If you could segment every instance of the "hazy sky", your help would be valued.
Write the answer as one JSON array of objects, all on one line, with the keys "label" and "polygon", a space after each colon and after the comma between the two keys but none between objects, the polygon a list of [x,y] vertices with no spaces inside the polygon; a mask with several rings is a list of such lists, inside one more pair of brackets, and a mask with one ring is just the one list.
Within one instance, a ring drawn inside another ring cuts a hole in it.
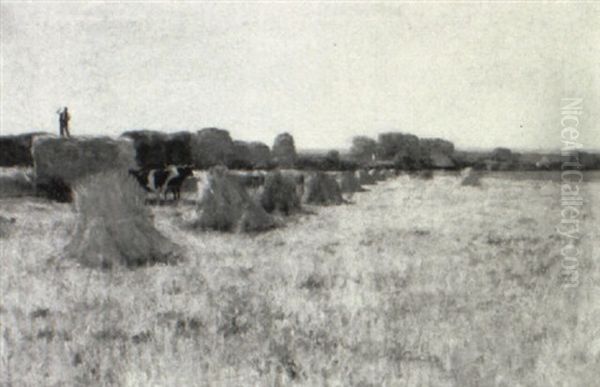
[{"label": "hazy sky", "polygon": [[214,126],[228,129],[235,139],[264,141],[271,145],[275,135],[286,130],[294,135],[298,148],[348,147],[352,136],[362,134],[376,137],[379,132],[394,130],[449,139],[459,147],[560,148],[560,98],[570,96],[585,98],[580,140],[588,148],[600,148],[600,7],[593,4],[421,4],[183,3],[122,4],[112,3],[47,3],[25,4],[3,2],[1,6],[1,134],[41,130],[58,132],[57,108],[66,105],[72,113],[71,134],[119,134],[128,129],[193,130]]}]

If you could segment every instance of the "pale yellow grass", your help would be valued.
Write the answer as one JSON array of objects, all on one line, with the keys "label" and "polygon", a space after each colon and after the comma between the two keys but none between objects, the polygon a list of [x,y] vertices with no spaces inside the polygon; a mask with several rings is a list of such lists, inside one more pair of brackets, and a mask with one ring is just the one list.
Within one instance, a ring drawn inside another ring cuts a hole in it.
[{"label": "pale yellow grass", "polygon": [[31,200],[1,200],[0,213],[18,218],[10,238],[1,241],[1,385],[250,386],[593,386],[597,381],[600,359],[598,279],[598,235],[600,192],[598,183],[587,183],[583,193],[589,204],[581,228],[585,235],[580,270],[582,285],[570,291],[559,287],[561,241],[554,227],[560,218],[558,183],[483,179],[483,187],[461,187],[459,177],[439,176],[430,181],[400,177],[368,187],[370,191],[353,195],[354,204],[330,207],[309,207],[315,214],[290,217],[286,227],[256,235],[193,231],[185,227],[193,215],[193,204],[153,208],[157,228],[183,248],[186,261],[177,265],[103,271],[82,267],[60,256],[76,221],[72,206]]}]

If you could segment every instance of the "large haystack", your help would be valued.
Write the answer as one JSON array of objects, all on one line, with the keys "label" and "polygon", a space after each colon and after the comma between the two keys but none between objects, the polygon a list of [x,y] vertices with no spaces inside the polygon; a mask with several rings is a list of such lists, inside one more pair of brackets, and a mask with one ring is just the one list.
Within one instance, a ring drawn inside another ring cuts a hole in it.
[{"label": "large haystack", "polygon": [[229,161],[229,168],[234,169],[266,169],[270,167],[271,161],[270,149],[266,144],[259,142],[255,142],[233,141],[233,153]]},{"label": "large haystack", "polygon": [[169,134],[157,131],[143,130],[125,131],[122,136],[133,140],[136,153],[136,160],[139,166],[146,169],[157,168],[161,168],[167,165],[188,165],[193,163],[192,154],[192,134],[184,131]]},{"label": "large haystack", "polygon": [[167,138],[166,149],[166,161],[167,165],[176,165],[180,166],[193,164],[192,151],[192,134],[185,131],[180,131],[182,132],[170,133]]},{"label": "large haystack", "polygon": [[133,131],[123,132],[122,137],[131,139],[133,141],[136,154],[136,160],[139,166],[143,168],[161,168],[168,164],[167,155],[167,147],[168,135],[162,132],[147,130],[137,130]]},{"label": "large haystack", "polygon": [[97,174],[81,182],[75,189],[75,201],[78,214],[77,225],[70,242],[65,249],[66,255],[88,266],[108,268],[119,264],[127,266],[138,266],[161,262],[165,263],[175,261],[179,254],[179,248],[159,232],[154,226],[149,208],[144,205],[145,196],[138,184],[124,172],[112,171]]},{"label": "large haystack", "polygon": [[462,179],[461,182],[462,187],[463,186],[479,186],[481,185],[480,178],[480,173],[472,168],[473,167],[469,167],[465,169],[461,172]]},{"label": "large haystack", "polygon": [[37,183],[54,177],[62,179],[68,185],[74,184],[81,179],[96,173],[112,170],[126,171],[136,166],[135,159],[135,153],[132,141],[127,139],[113,139],[106,137],[73,137],[69,138],[47,137],[39,137],[34,140],[33,148],[34,168]]},{"label": "large haystack", "polygon": [[283,133],[278,135],[275,139],[274,144],[272,149],[272,153],[273,161],[281,168],[291,168],[294,166],[297,156],[295,147],[294,138],[288,133]]},{"label": "large haystack", "polygon": [[233,141],[228,131],[216,128],[206,128],[197,132],[192,138],[192,156],[194,163],[197,168],[204,169],[218,165],[230,165],[232,157],[235,151]]},{"label": "large haystack", "polygon": [[194,226],[203,229],[212,229],[222,231],[235,231],[250,232],[263,231],[274,227],[274,221],[259,204],[255,202],[237,180],[228,174],[227,168],[221,167],[214,167],[208,175],[201,202],[198,207],[198,218]]},{"label": "large haystack", "polygon": [[271,151],[267,145],[261,142],[250,142],[248,145],[250,151],[251,157],[252,162],[254,169],[268,169],[271,165]]},{"label": "large haystack", "polygon": [[343,203],[343,200],[340,187],[335,179],[323,172],[317,172],[308,179],[306,190],[304,197],[304,201],[309,204],[326,205],[338,205]]},{"label": "large haystack", "polygon": [[46,135],[46,133],[37,132],[35,133],[29,133],[17,135],[0,136],[0,167],[32,166],[33,162],[31,150],[33,139],[37,136]]},{"label": "large haystack", "polygon": [[295,211],[301,210],[301,197],[298,196],[297,182],[290,176],[285,176],[279,171],[268,173],[265,179],[265,183],[259,198],[262,207],[268,212],[278,212],[287,215]]},{"label": "large haystack", "polygon": [[338,176],[338,180],[340,187],[342,193],[348,193],[363,192],[364,190],[361,185],[354,171],[342,171]]},{"label": "large haystack", "polygon": [[232,169],[244,170],[248,170],[253,169],[252,154],[248,143],[243,141],[239,141],[235,140],[237,141],[233,141],[233,151],[231,157],[229,161],[228,167]]},{"label": "large haystack", "polygon": [[371,185],[376,184],[376,180],[372,177],[366,169],[362,169],[358,171],[357,172],[357,176],[358,180],[361,185]]}]

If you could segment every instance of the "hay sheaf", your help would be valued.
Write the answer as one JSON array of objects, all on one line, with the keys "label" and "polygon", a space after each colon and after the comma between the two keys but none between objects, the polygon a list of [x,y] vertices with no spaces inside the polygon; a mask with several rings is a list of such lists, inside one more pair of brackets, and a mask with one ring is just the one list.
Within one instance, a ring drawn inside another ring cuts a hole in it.
[{"label": "hay sheaf", "polygon": [[308,180],[304,197],[304,201],[309,204],[326,205],[338,205],[344,203],[340,187],[334,178],[322,172],[318,172],[311,176]]},{"label": "hay sheaf", "polygon": [[376,181],[384,181],[385,179],[385,177],[381,171],[382,170],[376,169],[372,169],[369,171],[369,175]]},{"label": "hay sheaf", "polygon": [[386,169],[382,171],[382,172],[385,178],[388,179],[396,177],[396,172],[392,169]]},{"label": "hay sheaf", "polygon": [[249,232],[265,231],[274,227],[275,223],[272,217],[257,203],[253,200],[237,179],[229,175],[227,169],[222,167],[215,167],[209,172],[201,201],[198,206],[198,219],[193,223],[194,227],[202,229],[211,229],[220,231]]},{"label": "hay sheaf", "polygon": [[200,191],[198,186],[201,181],[201,179],[195,175],[192,175],[184,180],[181,186],[180,190],[182,193],[189,194],[196,194]]},{"label": "hay sheaf", "polygon": [[362,185],[372,185],[376,184],[376,181],[374,177],[370,175],[368,171],[364,169],[361,169],[356,173],[358,178],[359,183]]},{"label": "hay sheaf", "polygon": [[136,182],[124,172],[111,171],[97,174],[83,181],[74,188],[77,213],[77,225],[69,243],[65,249],[66,255],[87,266],[109,268],[118,265],[133,267],[157,263],[174,263],[180,256],[180,248],[159,232],[154,226],[149,208],[144,205],[145,196]]},{"label": "hay sheaf", "polygon": [[301,198],[298,194],[297,181],[290,176],[285,176],[279,171],[267,173],[264,186],[260,195],[259,200],[263,208],[268,212],[277,212],[288,215],[301,209]]},{"label": "hay sheaf", "polygon": [[354,172],[355,171],[343,171],[338,176],[338,180],[340,187],[342,193],[348,193],[363,192],[364,190]]},{"label": "hay sheaf", "polygon": [[469,167],[464,170],[461,173],[462,178],[461,183],[462,186],[479,186],[481,185],[480,178],[480,173],[472,168],[473,167]]},{"label": "hay sheaf", "polygon": [[16,218],[9,218],[2,215],[0,215],[0,238],[5,238],[9,236],[11,231],[14,226],[16,222]]}]

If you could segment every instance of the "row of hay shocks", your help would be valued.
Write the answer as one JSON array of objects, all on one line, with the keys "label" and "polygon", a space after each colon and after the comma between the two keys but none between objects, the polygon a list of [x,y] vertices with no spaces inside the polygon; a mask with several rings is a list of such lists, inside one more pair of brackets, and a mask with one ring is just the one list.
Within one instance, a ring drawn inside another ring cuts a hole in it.
[{"label": "row of hay shocks", "polygon": [[[75,187],[75,202],[78,213],[77,224],[72,239],[65,249],[67,255],[88,266],[110,268],[117,264],[131,267],[159,263],[170,263],[178,261],[181,256],[181,249],[158,231],[154,226],[150,209],[145,203],[145,194],[134,180],[123,172],[112,171],[96,174],[83,181]],[[301,210],[301,202],[318,205],[337,205],[344,202],[342,192],[363,192],[361,178],[365,180],[365,172],[345,172],[334,177],[324,172],[317,172],[311,175],[306,183],[298,175],[294,176],[277,171],[267,174],[264,185],[257,191],[257,198],[253,198],[225,167],[214,167],[209,172],[201,200],[197,207],[197,217],[191,226],[196,229],[238,232],[257,232],[267,230],[277,226],[276,218],[271,214],[278,213],[288,215]],[[466,170],[463,174],[462,185],[479,185],[479,176],[474,170]],[[371,178],[367,184],[386,177],[383,173],[367,173]],[[306,186],[305,192],[298,188]]]},{"label": "row of hay shocks", "polygon": [[[109,268],[119,265],[131,267],[160,263],[176,262],[181,256],[181,249],[158,231],[153,223],[150,207],[145,205],[145,194],[135,180],[122,171],[111,171],[96,174],[87,178],[74,187],[75,204],[78,214],[76,226],[71,240],[65,249],[66,255],[74,258],[86,266]],[[355,175],[346,173],[341,176],[342,188],[333,177],[323,172],[315,172],[304,185],[303,174],[288,175],[278,171],[267,174],[263,187],[259,189],[256,201],[225,167],[214,167],[209,172],[202,197],[197,209],[197,218],[191,226],[196,229],[241,232],[255,232],[269,230],[277,225],[273,212],[288,215],[300,210],[303,195],[305,203],[320,205],[337,205],[343,203],[342,191],[357,192],[363,190]]]},{"label": "row of hay shocks", "polygon": [[257,200],[250,196],[244,187],[223,167],[215,167],[209,173],[202,197],[198,207],[198,218],[194,226],[201,229],[210,229],[222,231],[253,232],[264,231],[277,226],[276,222],[271,214],[276,213],[287,215],[300,211],[302,199],[305,203],[320,205],[336,205],[344,203],[340,187],[334,178],[322,172],[318,172],[309,178],[304,192],[304,176],[300,174],[296,175],[284,174],[278,171],[267,174],[264,184],[257,192]]}]

